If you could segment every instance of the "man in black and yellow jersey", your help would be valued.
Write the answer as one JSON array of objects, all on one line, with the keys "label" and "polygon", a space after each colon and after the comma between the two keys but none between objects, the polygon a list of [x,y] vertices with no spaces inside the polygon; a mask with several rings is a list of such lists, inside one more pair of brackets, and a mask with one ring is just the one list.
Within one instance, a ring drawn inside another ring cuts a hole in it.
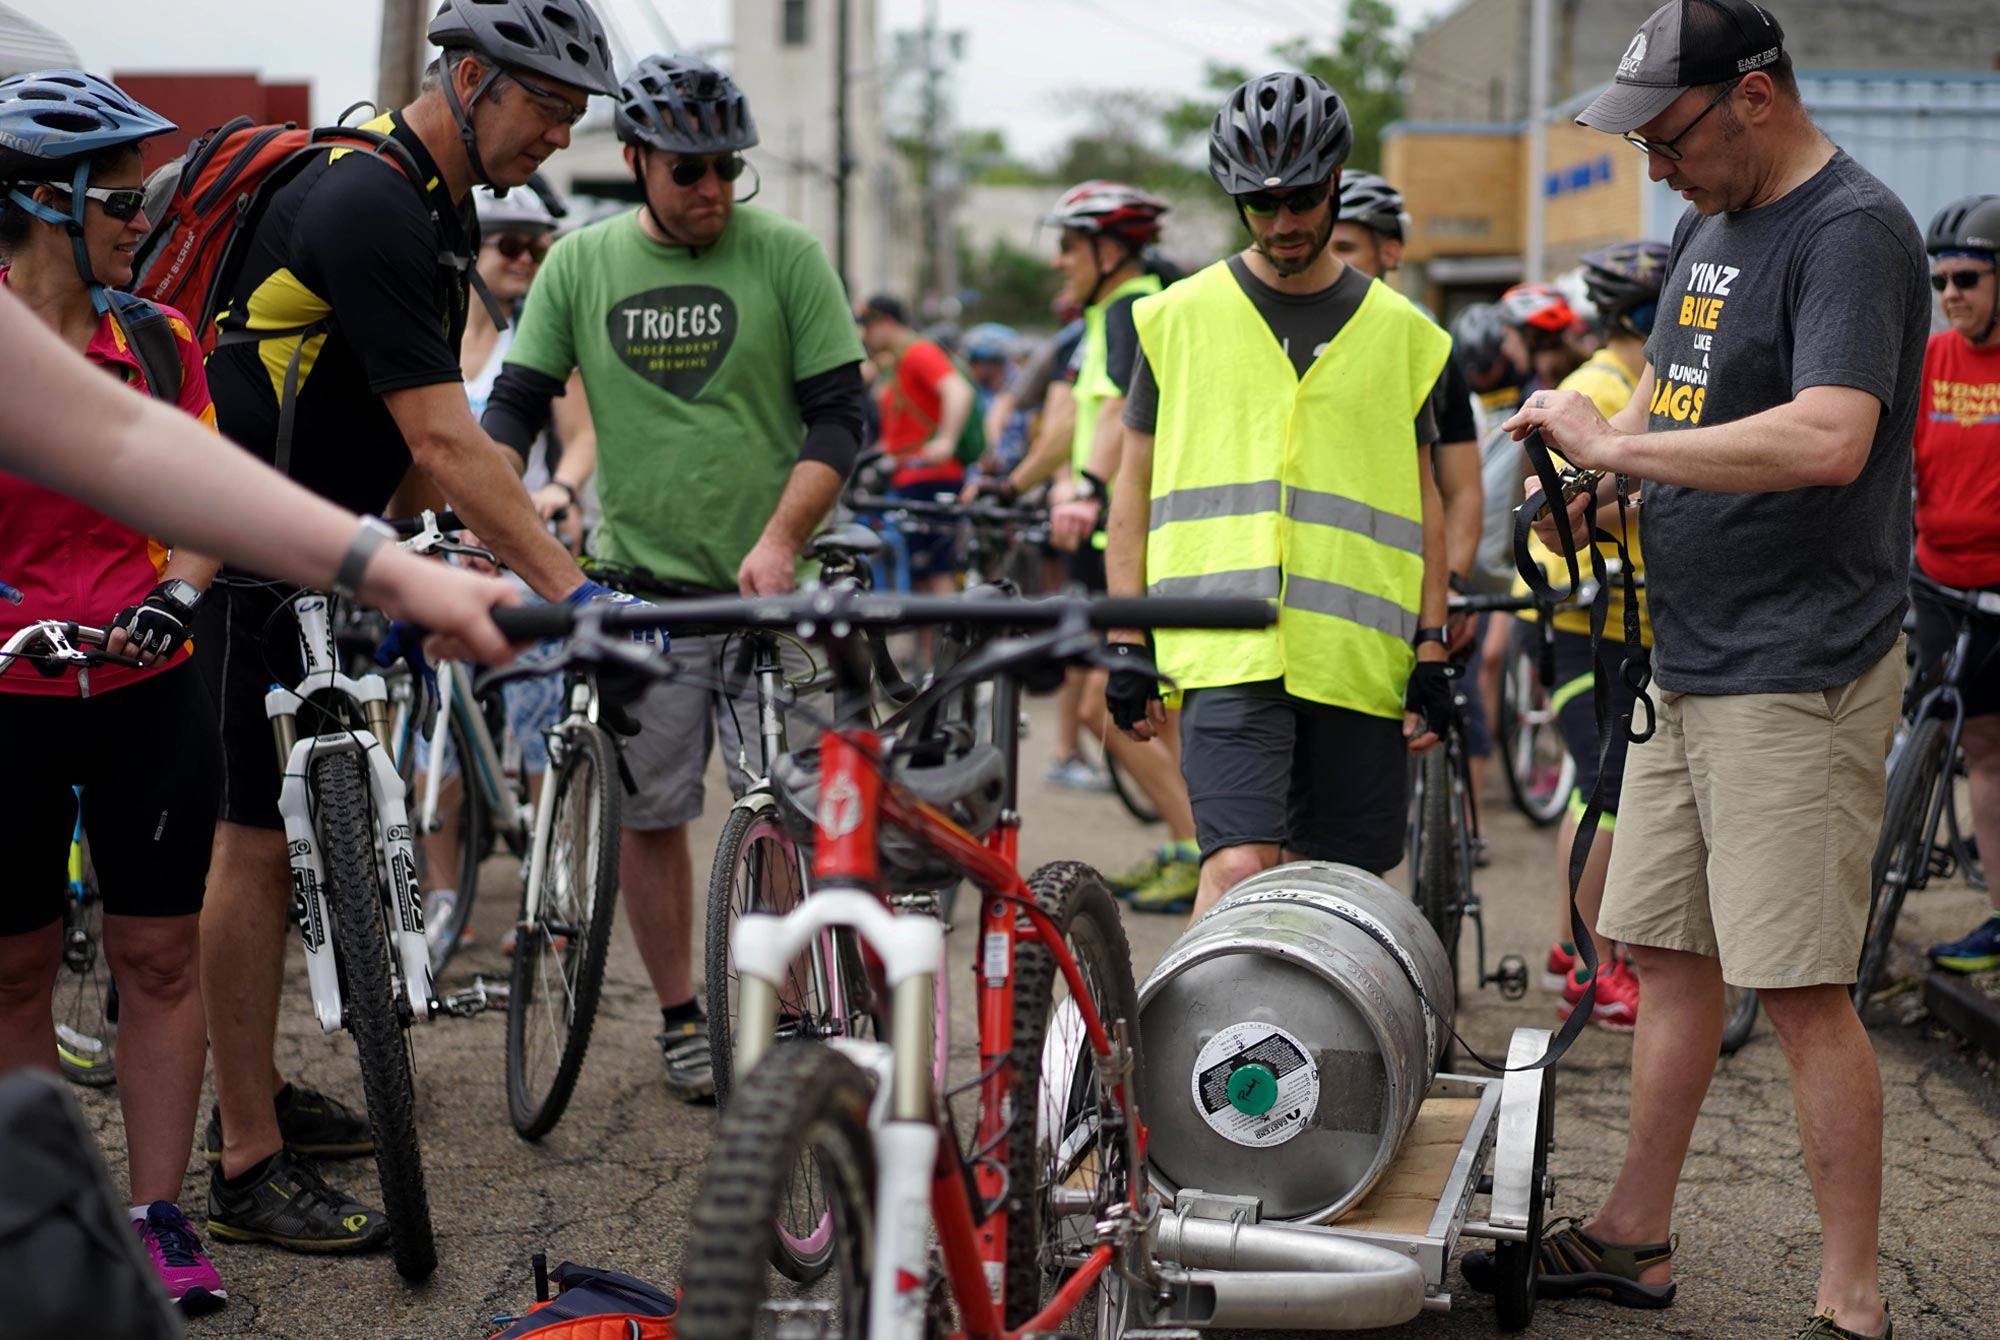
[{"label": "man in black and yellow jersey", "polygon": [[[1601,786],[1599,826],[1577,894],[1577,905],[1596,942],[1599,967],[1593,1021],[1612,1030],[1629,1031],[1636,1021],[1639,984],[1628,963],[1594,930],[1605,887],[1629,737],[1622,727],[1613,732],[1601,777],[1593,688],[1599,664],[1613,695],[1613,718],[1624,719],[1633,711],[1634,696],[1622,673],[1624,612],[1622,580],[1614,575],[1610,585],[1605,637],[1593,662],[1588,608],[1568,609],[1553,614],[1552,633],[1556,678],[1550,704],[1575,765],[1574,788],[1557,832],[1556,861],[1560,936],[1570,935],[1568,861],[1575,834],[1592,790]],[[1612,246],[1583,257],[1585,283],[1608,343],[1562,381],[1559,389],[1585,393],[1607,419],[1627,405],[1645,365],[1645,341],[1651,329],[1667,257],[1665,244],[1641,241]],[[1571,943],[1559,937],[1547,954],[1543,987],[1563,993],[1556,1013],[1567,1019],[1588,986]],[[1567,569],[1535,539],[1530,545],[1559,589],[1567,583]],[[1627,515],[1628,552],[1635,575],[1643,571],[1636,510]],[[1598,524],[1609,534],[1619,533],[1616,503],[1604,508]],[[1642,645],[1651,647],[1651,629],[1641,593],[1639,613]],[[1609,561],[1618,557],[1615,543],[1601,545]],[[1530,610],[1519,617],[1532,623],[1538,616]]]},{"label": "man in black and yellow jersey", "polygon": [[[1384,872],[1403,858],[1408,751],[1429,748],[1452,711],[1444,627],[1448,577],[1442,505],[1430,458],[1440,433],[1431,407],[1451,338],[1408,300],[1344,262],[1331,250],[1341,169],[1353,142],[1348,111],[1333,89],[1312,74],[1282,72],[1247,81],[1229,95],[1210,130],[1210,172],[1239,208],[1252,245],[1133,307],[1139,354],[1122,417],[1126,429],[1120,478],[1113,490],[1108,575],[1112,595],[1269,597],[1279,606],[1276,627],[1254,632],[1157,632],[1154,660],[1182,692],[1181,752],[1202,858],[1197,916],[1241,880],[1285,860],[1312,857]],[[1115,670],[1106,697],[1115,722],[1140,739],[1167,725],[1151,667]],[[1112,652],[1140,661],[1140,634],[1118,630]]]},{"label": "man in black and yellow jersey", "polygon": [[[383,512],[397,496],[432,504],[440,494],[537,593],[551,600],[605,597],[547,531],[519,481],[521,462],[480,430],[463,391],[459,352],[469,301],[467,269],[478,248],[473,187],[516,188],[567,142],[591,95],[615,91],[607,41],[586,0],[445,0],[428,31],[441,51],[416,102],[371,124],[407,149],[420,179],[367,151],[333,150],[278,186],[250,233],[238,275],[218,306],[222,342],[206,366],[222,432],[318,494],[357,512]],[[312,1252],[369,1251],[390,1241],[387,1217],[327,1188],[308,1158],[365,1154],[374,1147],[366,1119],[330,1098],[287,1085],[272,1062],[292,874],[278,806],[280,774],[262,698],[274,680],[293,683],[301,671],[296,626],[276,616],[287,593],[224,572],[201,609],[196,636],[211,652],[200,661],[223,728],[224,792],[202,925],[203,983],[218,1101],[204,1140],[212,1169],[208,1223],[216,1241],[260,1241]],[[230,332],[273,331],[270,338],[228,343]]]}]

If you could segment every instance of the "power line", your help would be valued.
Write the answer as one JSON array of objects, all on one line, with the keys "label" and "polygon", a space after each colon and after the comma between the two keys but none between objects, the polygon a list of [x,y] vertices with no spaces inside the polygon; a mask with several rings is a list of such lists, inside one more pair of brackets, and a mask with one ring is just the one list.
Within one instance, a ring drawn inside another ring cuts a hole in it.
[{"label": "power line", "polygon": [[1124,29],[1133,34],[1177,49],[1200,58],[1205,62],[1213,58],[1212,52],[1111,9],[1101,0],[1072,0],[1081,8]]}]

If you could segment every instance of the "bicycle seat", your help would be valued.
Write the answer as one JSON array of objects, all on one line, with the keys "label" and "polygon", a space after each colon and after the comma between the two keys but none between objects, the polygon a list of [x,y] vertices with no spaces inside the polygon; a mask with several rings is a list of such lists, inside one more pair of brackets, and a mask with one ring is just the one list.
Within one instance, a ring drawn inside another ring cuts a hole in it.
[{"label": "bicycle seat", "polygon": [[[1005,789],[1005,760],[999,749],[988,743],[979,743],[962,757],[921,767],[900,759],[892,768],[891,778],[918,800],[939,808],[974,837],[985,836],[998,822]],[[810,834],[818,808],[821,785],[820,757],[816,748],[780,756],[773,765],[772,778],[789,824]],[[884,853],[894,864],[907,867],[915,855],[896,835],[884,833]]]},{"label": "bicycle seat", "polygon": [[883,549],[883,540],[877,532],[859,523],[850,523],[817,536],[810,541],[807,551],[810,558],[823,562],[830,558],[843,556],[868,557]]}]

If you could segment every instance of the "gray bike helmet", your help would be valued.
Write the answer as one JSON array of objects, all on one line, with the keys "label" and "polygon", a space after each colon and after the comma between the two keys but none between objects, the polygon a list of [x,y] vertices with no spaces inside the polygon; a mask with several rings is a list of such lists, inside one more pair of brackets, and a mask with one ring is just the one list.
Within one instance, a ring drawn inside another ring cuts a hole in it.
[{"label": "gray bike helmet", "polygon": [[[477,185],[493,183],[480,155],[469,110],[509,68],[600,94],[615,93],[617,86],[605,31],[587,0],[443,0],[426,33],[430,42],[444,50],[470,49],[490,65],[485,77],[469,98],[462,101],[447,70],[441,83]],[[508,188],[496,187],[502,196]]]},{"label": "gray bike helmet", "polygon": [[618,91],[609,44],[602,24],[587,0],[443,0],[426,33],[430,42],[443,49],[470,49],[498,65],[534,74],[596,94],[610,95]]},{"label": "gray bike helmet", "polygon": [[1339,220],[1363,225],[1384,236],[1407,244],[1410,220],[1402,194],[1379,175],[1359,170],[1343,172],[1340,187]]},{"label": "gray bike helmet", "polygon": [[1461,366],[1470,371],[1484,371],[1500,358],[1507,325],[1500,307],[1491,303],[1475,303],[1463,309],[1452,321],[1450,331]]},{"label": "gray bike helmet", "polygon": [[757,145],[759,141],[746,96],[726,73],[695,57],[654,55],[643,59],[619,86],[615,125],[619,139],[627,144],[673,153],[700,155],[732,153]]},{"label": "gray bike helmet", "polygon": [[1930,254],[1954,250],[1977,251],[2000,254],[2000,196],[1985,194],[1962,197],[1947,205],[1933,218],[1926,235],[1926,250]]},{"label": "gray bike helmet", "polygon": [[1264,190],[1314,185],[1329,178],[1342,167],[1353,145],[1353,131],[1348,112],[1335,90],[1315,75],[1282,71],[1247,81],[1232,91],[1213,120],[1209,140],[1211,174],[1224,191],[1233,196]]}]

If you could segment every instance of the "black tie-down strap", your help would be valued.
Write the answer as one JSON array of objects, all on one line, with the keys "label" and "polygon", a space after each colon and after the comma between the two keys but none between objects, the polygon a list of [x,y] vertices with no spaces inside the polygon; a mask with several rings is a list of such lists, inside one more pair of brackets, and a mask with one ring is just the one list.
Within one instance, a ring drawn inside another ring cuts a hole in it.
[{"label": "black tie-down strap", "polygon": [[[1598,769],[1570,853],[1568,870],[1569,920],[1578,959],[1589,976],[1582,999],[1561,1026],[1541,1058],[1517,1069],[1531,1070],[1555,1066],[1594,1014],[1598,963],[1592,935],[1577,906],[1577,894],[1603,812],[1602,793],[1611,749],[1620,730],[1635,744],[1652,738],[1656,716],[1648,690],[1651,680],[1650,655],[1642,643],[1636,578],[1629,550],[1629,483],[1623,474],[1615,477],[1619,524],[1615,536],[1591,525],[1588,549],[1595,587],[1590,606],[1593,700],[1598,743]],[[1515,512],[1514,553],[1517,568],[1541,607],[1546,626],[1555,606],[1574,600],[1583,586],[1578,551],[1568,525],[1556,526],[1559,551],[1570,581],[1567,591],[1557,593],[1527,545],[1534,522],[1547,512],[1564,509],[1577,494],[1596,489],[1602,472],[1559,470],[1540,432],[1532,432],[1521,444],[1543,489]],[[1634,710],[1643,713],[1644,728],[1633,730],[1630,716],[1617,717],[1599,652],[1607,620],[1612,576],[1599,543],[1615,545],[1621,571],[1625,655],[1619,674],[1635,696]],[[1503,1071],[1508,1067],[1494,1066],[1467,1046],[1466,1051],[1490,1070]]]}]

